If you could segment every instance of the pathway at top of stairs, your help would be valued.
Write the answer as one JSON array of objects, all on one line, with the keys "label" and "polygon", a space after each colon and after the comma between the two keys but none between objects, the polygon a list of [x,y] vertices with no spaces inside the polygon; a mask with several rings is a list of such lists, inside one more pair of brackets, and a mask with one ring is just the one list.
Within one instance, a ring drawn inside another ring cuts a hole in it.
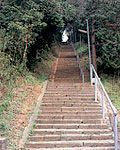
[{"label": "pathway at top of stairs", "polygon": [[94,87],[87,83],[82,84],[81,78],[76,60],[75,53],[70,46],[64,44],[61,48],[60,54],[54,80],[54,82],[49,82],[41,104],[42,106],[40,112],[41,112],[35,122],[36,124],[33,129],[33,133],[29,135],[29,139],[25,146],[27,150],[84,150],[114,150],[114,146],[113,133],[111,127],[107,123],[103,122],[102,117],[102,108],[99,103],[94,101]]}]

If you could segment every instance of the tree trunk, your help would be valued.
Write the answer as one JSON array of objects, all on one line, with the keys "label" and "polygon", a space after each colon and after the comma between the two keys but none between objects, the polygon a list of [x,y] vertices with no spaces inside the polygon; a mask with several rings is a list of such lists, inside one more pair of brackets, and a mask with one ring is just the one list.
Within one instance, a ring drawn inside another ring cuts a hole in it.
[{"label": "tree trunk", "polygon": [[94,20],[92,23],[92,55],[93,65],[97,73],[97,69],[96,56],[96,52],[95,41],[95,37],[94,30],[95,32]]},{"label": "tree trunk", "polygon": [[26,57],[26,54],[28,46],[27,48],[28,41],[27,36],[26,34],[26,45],[25,50],[23,56],[23,61]]}]

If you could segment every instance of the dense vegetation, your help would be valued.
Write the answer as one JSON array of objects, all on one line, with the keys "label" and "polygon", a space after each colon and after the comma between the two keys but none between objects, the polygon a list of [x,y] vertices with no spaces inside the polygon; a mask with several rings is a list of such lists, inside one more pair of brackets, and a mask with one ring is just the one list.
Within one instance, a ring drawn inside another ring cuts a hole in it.
[{"label": "dense vegetation", "polygon": [[115,74],[119,75],[120,71],[120,44],[119,46],[120,40],[120,1],[115,1],[109,0],[111,1],[96,0],[98,1],[91,0],[87,0],[86,9],[84,16],[84,17],[89,19],[89,22],[91,26],[91,31],[93,28],[92,26],[94,26],[94,31],[92,31],[92,37],[94,33],[95,37],[95,43],[92,44],[96,44],[95,45],[97,56],[97,58],[98,72],[99,70],[109,74]]},{"label": "dense vegetation", "polygon": [[8,54],[6,55],[10,57],[10,60],[11,64],[16,65],[24,63],[26,61],[27,64],[29,68],[29,66],[34,60],[34,62],[41,59],[42,52],[43,53],[45,53],[50,50],[51,44],[56,41],[61,41],[62,33],[64,29],[64,28],[69,21],[71,22],[74,20],[73,16],[75,16],[75,9],[72,8],[67,2],[63,2],[59,0],[31,0],[27,1],[23,0],[9,0],[7,1],[1,1],[0,4],[0,24],[1,24],[0,28],[1,50],[2,54]]},{"label": "dense vegetation", "polygon": [[[89,19],[91,35],[95,34],[95,45],[97,56],[97,63],[99,70],[109,73],[114,74],[119,74],[120,70],[120,48],[119,44],[120,40],[120,33],[119,35],[120,27],[120,18],[119,14],[120,2],[116,1],[109,0],[111,1],[96,0],[98,1],[91,0],[87,0],[82,4],[80,0],[72,1],[71,5],[65,1],[61,0],[50,0],[52,1],[44,0],[31,0],[27,1],[23,0],[18,1],[18,0],[8,0],[0,2],[0,25],[1,23],[0,30],[0,48],[1,54],[9,59],[9,64],[13,67],[17,68],[20,73],[26,65],[31,70],[31,64],[41,60],[42,55],[47,53],[50,49],[52,43],[60,41],[62,36],[63,30],[67,27],[71,27],[77,34],[77,40],[79,40],[79,35],[78,28],[86,29],[86,25],[85,18]],[[94,26],[94,32],[92,27],[92,26]]]},{"label": "dense vegetation", "polygon": [[[111,0],[107,1],[108,0],[87,0],[83,3],[81,3],[81,0],[78,0],[70,2],[76,7],[77,11],[77,19],[74,25],[74,28],[79,29],[79,28],[87,30],[86,29],[86,23],[85,19],[88,19],[89,21],[90,28],[91,42],[91,48],[92,50],[95,46],[96,51],[96,55],[97,59],[96,60],[98,68],[98,72],[103,72],[105,73],[119,75],[120,71],[120,44],[119,46],[120,40],[120,1],[114,0],[116,1]],[[79,32],[77,32],[77,35],[78,39],[76,40],[79,40]],[[92,52],[93,53],[94,53],[93,49]]]}]

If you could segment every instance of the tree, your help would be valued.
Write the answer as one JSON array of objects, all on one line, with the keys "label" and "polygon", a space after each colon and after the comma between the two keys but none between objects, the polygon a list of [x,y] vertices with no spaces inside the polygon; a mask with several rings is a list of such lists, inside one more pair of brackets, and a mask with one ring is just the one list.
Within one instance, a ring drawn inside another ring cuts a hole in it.
[{"label": "tree", "polygon": [[[68,3],[61,0],[28,0],[30,1],[22,0],[8,0],[4,1],[0,1],[0,14],[1,12],[0,19],[0,32],[2,33],[0,39],[1,37],[2,44],[0,45],[3,45],[1,51],[2,52],[8,55],[10,55],[11,59],[11,64],[13,65],[20,64],[24,62],[29,66],[32,62],[41,60],[41,55],[45,52],[49,51],[51,46],[53,42],[58,41],[60,42],[62,39],[62,32],[69,21],[70,22],[74,22],[76,14],[75,12],[75,8],[73,7],[69,4]],[[35,56],[39,56],[39,58],[37,57]]]},{"label": "tree", "polygon": [[[95,41],[95,45],[97,56],[97,63],[100,69],[100,71],[103,71],[108,73],[117,74],[120,72],[120,57],[119,59],[120,53],[119,49],[120,35],[120,17],[119,13],[120,7],[120,3],[119,1],[115,1],[113,2],[112,0],[108,2],[109,1],[97,0],[98,1],[92,0],[87,0],[86,7],[86,12],[84,17],[89,19],[91,29],[94,29],[94,33],[95,39],[93,37],[93,42]],[[95,26],[92,26],[93,25]],[[92,30],[91,31],[92,33]]]}]

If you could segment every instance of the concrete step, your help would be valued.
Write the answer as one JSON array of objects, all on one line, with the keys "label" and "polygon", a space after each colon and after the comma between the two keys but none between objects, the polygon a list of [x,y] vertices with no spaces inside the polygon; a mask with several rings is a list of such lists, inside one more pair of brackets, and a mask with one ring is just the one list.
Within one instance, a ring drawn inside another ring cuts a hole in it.
[{"label": "concrete step", "polygon": [[[75,74],[77,75],[73,74],[72,77],[70,77],[68,76],[68,72],[67,72],[63,74],[62,74],[62,70],[60,73],[59,71],[57,76],[57,74],[55,74],[55,78],[53,79],[62,80],[60,79],[64,80],[68,80],[72,79],[70,80],[75,79],[73,80],[77,79],[75,80],[80,80],[82,77],[79,71],[78,69],[78,73]],[[60,76],[61,73],[62,75]],[[75,71],[75,70],[74,69],[74,71]],[[72,72],[72,71],[71,70],[71,72]],[[69,71],[69,73],[70,73],[70,72]]]},{"label": "concrete step", "polygon": [[63,82],[64,83],[82,83],[82,80],[72,80],[68,79],[70,80],[54,80],[54,82],[59,83]]},{"label": "concrete step", "polygon": [[67,147],[68,148],[51,148],[53,149],[49,148],[42,148],[38,149],[37,147],[37,149],[35,148],[30,149],[32,148],[29,149],[25,149],[28,150],[115,150],[115,148],[113,147],[75,147],[71,148]]},{"label": "concrete step", "polygon": [[[77,70],[78,70],[78,64],[76,63],[72,64],[74,63],[69,64],[71,63],[64,65],[65,64],[62,65],[58,63],[59,66],[57,68],[59,71],[58,72],[62,70],[60,69],[65,70],[66,73],[67,70],[70,71],[69,68],[72,68],[73,70],[73,68]],[[76,74],[75,73],[77,72],[74,72],[75,76]],[[65,72],[63,72],[63,73],[64,73]],[[72,76],[71,75],[71,77],[72,77]]]},{"label": "concrete step", "polygon": [[63,134],[61,135],[42,135],[44,136],[40,135],[35,135],[34,137],[34,135],[29,137],[29,141],[35,142],[50,141],[69,141],[84,140],[112,140],[113,138],[114,137],[110,134],[95,135],[94,133],[94,135],[90,134],[85,135],[83,134]]},{"label": "concrete step", "polygon": [[63,68],[72,67],[76,67],[77,63],[76,61],[71,61],[71,62],[70,64],[70,60],[68,64],[67,62],[65,66],[65,64],[61,62],[62,63],[58,62],[59,67],[58,65],[57,68]]},{"label": "concrete step", "polygon": [[26,148],[59,148],[63,147],[61,148],[69,147],[73,148],[74,147],[113,147],[114,145],[114,144],[113,140],[93,140],[95,141],[89,140],[81,141],[77,140],[79,141],[75,140],[77,141],[58,141],[44,142],[40,143],[42,142],[31,142],[26,144]]},{"label": "concrete step", "polygon": [[[86,92],[87,89],[88,91],[88,88],[84,87],[71,88],[67,87],[64,88],[60,87],[49,87],[51,88],[47,87],[47,92],[51,92],[52,94],[52,92],[61,93],[66,92],[66,93],[70,92],[75,93]],[[89,93],[93,92],[94,93],[95,88],[93,87],[94,88],[89,88],[89,89],[88,93],[91,92]]]},{"label": "concrete step", "polygon": [[[74,76],[78,78],[80,77],[80,72],[77,66],[76,69],[74,66],[74,70],[72,67],[68,67],[67,69],[63,69],[61,68],[63,67],[59,68],[59,70],[57,70],[55,74],[55,79],[57,76],[62,77],[64,75],[68,75],[68,79],[73,77],[74,79]],[[73,73],[72,76],[70,76],[70,73]],[[57,67],[57,69],[58,69],[58,68]],[[73,72],[73,71],[74,71],[75,72]]]},{"label": "concrete step", "polygon": [[94,108],[96,107],[78,107],[80,108],[76,107],[70,107],[56,106],[51,106],[53,107],[47,106],[49,107],[45,106],[42,106],[43,111],[44,110],[51,111],[53,110],[55,112],[67,112],[65,111],[69,112],[67,111],[75,112],[73,111],[78,110],[78,112],[81,111],[86,111],[84,112],[88,111],[92,110],[90,111],[95,110],[93,111],[97,110],[101,110],[101,108],[100,107]]},{"label": "concrete step", "polygon": [[57,96],[57,95],[53,97],[51,96],[46,95],[46,97],[44,94],[43,99],[44,100],[71,100],[69,101],[73,100],[84,101],[88,101],[95,102],[95,97],[93,96],[89,97],[85,96],[61,96],[63,97]]},{"label": "concrete step", "polygon": [[56,83],[49,82],[48,85],[48,87],[57,87],[55,86],[60,87],[66,88],[64,87],[68,88],[72,88],[83,87],[93,87],[95,86],[91,86],[89,82],[87,83],[81,84],[83,83],[78,84],[80,83],[65,83],[67,84],[59,83],[60,84]]},{"label": "concrete step", "polygon": [[59,111],[58,110],[56,111],[52,110],[54,109],[48,110],[44,109],[44,111],[43,109],[41,115],[49,115],[47,114],[55,116],[53,115],[55,115],[59,116],[57,115],[64,116],[71,114],[71,116],[80,115],[82,116],[83,115],[91,117],[97,115],[102,115],[102,110],[98,111],[99,110],[93,111],[94,110],[90,111],[92,110],[88,111],[87,110],[85,111],[80,111],[76,110],[71,112],[72,111],[61,111],[63,110]]},{"label": "concrete step", "polygon": [[53,79],[55,80],[59,80],[66,81],[64,80],[69,81],[71,80],[72,82],[73,80],[78,81],[76,80],[81,81],[82,78],[79,73],[78,75],[81,77],[79,77],[74,76],[68,79],[68,76],[64,74],[64,75],[60,77],[56,75],[57,76]]},{"label": "concrete step", "polygon": [[80,105],[80,104],[83,105],[98,105],[96,104],[101,105],[97,102],[88,100],[90,101],[86,100],[88,101],[78,100],[66,99],[68,100],[64,99],[66,100],[57,99],[59,100],[54,99],[56,100],[52,99],[53,100],[49,99],[51,100],[47,99],[43,99],[42,103],[51,103],[64,104],[76,104],[76,103]]},{"label": "concrete step", "polygon": [[87,90],[88,86],[91,90],[92,89],[94,88],[94,85],[91,85],[90,82],[86,83],[88,82],[82,83],[67,83],[63,85],[64,84],[60,83],[59,84],[54,82],[54,84],[51,82],[49,82],[47,86],[47,87],[52,88],[52,87],[55,88],[56,87],[57,88],[70,89],[75,89],[73,90],[77,89],[86,88]]},{"label": "concrete step", "polygon": [[72,114],[68,113],[70,114],[66,114],[60,115],[62,114],[57,115],[56,113],[54,114],[47,113],[47,114],[42,113],[42,114],[38,116],[38,119],[91,119],[89,118],[94,119],[102,119],[102,114],[92,114],[94,115],[90,114],[78,114],[76,115],[77,114]]},{"label": "concrete step", "polygon": [[52,91],[46,90],[48,91],[44,93],[47,94],[62,94],[60,95],[64,94],[68,94],[67,95],[71,93],[72,95],[83,94],[87,94],[85,95],[90,94],[94,95],[94,90],[92,90],[88,92],[85,90],[80,90],[82,91],[78,90],[75,91],[71,90],[67,90],[63,91],[65,90],[62,91],[58,90]]},{"label": "concrete step", "polygon": [[108,125],[104,124],[36,124],[36,128],[39,129],[107,129],[108,127]]},{"label": "concrete step", "polygon": [[[94,91],[95,87],[94,86],[90,87],[91,86],[86,87],[82,86],[71,87],[67,86],[69,87],[62,87],[55,85],[57,86],[49,86],[51,87],[47,86],[47,92],[49,90],[53,90],[58,91],[56,90],[60,91],[58,90],[63,91],[64,90],[69,91],[67,90],[76,91],[74,92],[84,90],[88,90],[88,87],[89,89],[90,90]],[[89,92],[89,91],[88,91],[88,92]]]},{"label": "concrete step", "polygon": [[[79,91],[84,90],[88,90],[88,87],[89,89],[89,90],[93,90],[96,88],[93,86],[88,85],[90,86],[83,86],[85,85],[81,86],[82,85],[78,86],[77,85],[75,86],[70,85],[72,86],[66,86],[64,87],[56,85],[54,86],[49,86],[48,84],[47,89],[48,91],[48,89],[52,90],[56,90],[54,91],[58,90],[62,90],[60,91],[64,90],[68,91],[69,90],[73,91],[71,90],[75,90],[74,91],[78,90]],[[79,84],[81,84],[80,82]],[[82,82],[82,84],[83,84],[83,83]],[[74,84],[73,83],[73,85],[74,85]],[[90,91],[88,91],[88,92],[89,92]]]},{"label": "concrete step", "polygon": [[[65,65],[65,68],[68,64],[68,66],[71,65],[76,65],[77,63],[76,59],[73,58],[69,59],[65,58],[67,59],[63,58],[60,58],[58,62],[58,66],[56,67],[63,66],[64,67]],[[66,64],[63,63],[67,62],[66,63]],[[67,61],[68,59],[68,63]]]},{"label": "concrete step", "polygon": [[[77,81],[78,80],[78,81],[83,81],[81,80],[80,73],[78,72],[78,75],[79,77],[77,78],[73,76],[72,78],[67,78],[67,74],[64,75],[65,77],[63,78],[63,77],[59,78],[57,76],[54,78],[54,82],[55,80],[58,80],[58,81]],[[71,72],[72,73],[72,71]],[[72,83],[72,82],[71,83]],[[73,82],[74,83],[74,82]],[[79,83],[79,82],[78,83]]]},{"label": "concrete step", "polygon": [[65,97],[70,97],[74,98],[78,97],[81,98],[82,96],[82,98],[86,97],[90,97],[94,98],[94,94],[71,94],[73,93],[69,94],[63,94],[65,93],[61,94],[57,93],[59,94],[45,94],[44,97],[52,97],[50,96],[55,97],[60,97],[58,98]]},{"label": "concrete step", "polygon": [[88,97],[86,96],[92,97],[90,96],[94,97],[94,93],[93,92],[91,93],[86,93],[86,94],[79,92],[81,93],[67,93],[69,92],[63,93],[57,93],[59,92],[54,93],[50,92],[47,92],[43,95],[46,96],[51,96],[51,95],[55,96],[53,95],[63,97],[70,96],[74,96],[78,97],[82,96],[85,97],[83,96]]},{"label": "concrete step", "polygon": [[44,123],[49,124],[68,124],[66,123],[71,124],[101,124],[102,122],[102,120],[100,119],[86,119],[88,120],[84,119],[85,120],[81,119],[82,120],[78,119],[39,119],[35,121],[36,123],[40,124]]},{"label": "concrete step", "polygon": [[[90,86],[81,86],[83,85],[78,86],[73,84],[74,86],[71,85],[67,86],[66,85],[62,86],[55,85],[53,86],[49,86],[48,84],[47,89],[48,91],[48,89],[57,90],[88,90],[88,87],[91,91],[91,88],[93,91],[95,87],[93,86],[88,85]],[[68,84],[70,84],[69,82]],[[79,84],[81,84],[80,82]],[[57,83],[56,82],[56,84],[57,84]],[[82,84],[83,84],[83,83],[82,82]],[[90,91],[88,91],[88,92],[89,92]]]},{"label": "concrete step", "polygon": [[94,93],[94,89],[90,89],[89,91],[85,91],[88,89],[81,89],[83,88],[79,89],[68,89],[70,88],[66,89],[60,89],[55,88],[51,89],[47,89],[47,93],[62,93],[60,94],[64,93],[68,94],[69,93],[76,93],[74,94],[81,93],[92,93],[93,94]]},{"label": "concrete step", "polygon": [[[63,83],[65,84],[61,83],[63,84],[59,83],[55,83],[54,85],[48,84],[47,88],[52,89],[63,89],[61,90],[66,89],[75,89],[73,90],[80,89],[84,89],[82,88],[86,89],[91,88],[89,89],[94,89],[94,86],[90,86],[90,83],[89,85],[85,85],[85,83]],[[58,86],[58,84],[59,84],[59,85]]]},{"label": "concrete step", "polygon": [[56,103],[52,102],[54,103],[42,103],[41,105],[44,107],[63,107],[61,106],[66,107],[81,107],[79,108],[83,107],[81,108],[88,107],[89,108],[93,107],[102,109],[102,107],[100,105],[94,104],[78,103],[65,103],[67,102],[60,103]]},{"label": "concrete step", "polygon": [[98,135],[103,134],[111,134],[111,129],[33,129],[33,134],[36,135],[60,135],[65,134],[63,135],[68,134],[84,134],[82,135],[90,134],[94,134]]},{"label": "concrete step", "polygon": [[62,67],[63,67],[64,70],[64,66],[65,67],[69,66],[68,67],[74,66],[73,67],[79,66],[78,65],[75,59],[70,60],[70,59],[59,58],[61,59],[58,61],[58,65],[57,68]]},{"label": "concrete step", "polygon": [[[76,68],[72,69],[72,67],[68,67],[70,68],[63,70],[62,68],[55,73],[55,78],[60,77],[58,78],[62,78],[64,74],[65,75],[67,76],[68,74],[68,79],[76,77],[77,78],[81,77],[80,76],[80,72],[78,68]],[[70,76],[70,73],[73,73],[72,76]],[[75,73],[72,72],[74,71]],[[70,72],[70,70],[71,70],[71,71]]]},{"label": "concrete step", "polygon": [[[68,66],[67,64],[65,65],[64,66],[59,64],[59,61],[58,64],[59,66],[57,68],[56,75],[59,71],[60,72],[64,73],[63,74],[67,72],[72,72],[70,71],[75,70],[77,71],[72,73],[76,75],[75,72],[76,74],[79,70],[77,62],[76,65],[70,65]],[[72,70],[69,70],[70,69]],[[62,72],[62,71],[63,71],[64,72]],[[72,76],[71,75],[71,77],[72,77]]]},{"label": "concrete step", "polygon": [[71,100],[83,101],[88,102],[92,101],[90,102],[95,102],[95,97],[81,97],[83,96],[79,97],[51,97],[53,96],[50,97],[46,96],[48,97],[44,96],[46,97],[43,96],[43,101],[46,100],[61,100],[59,101],[64,100],[70,101],[68,100],[72,101]]},{"label": "concrete step", "polygon": [[[70,79],[73,77],[74,79],[76,77],[78,79],[82,76],[80,70],[81,69],[76,69],[76,67],[73,71],[72,67],[69,67],[68,71],[66,68],[65,72],[62,68],[54,74],[55,76],[55,78],[62,78],[63,77],[64,79],[64,75],[66,78],[67,76],[69,80]],[[89,74],[84,74],[84,76],[89,76]],[[72,72],[72,77],[71,75]],[[69,71],[70,70],[72,71]],[[64,72],[64,73],[63,74],[63,72]],[[89,81],[88,80],[88,82],[89,82]],[[67,83],[66,82],[66,84],[67,84]]]}]

